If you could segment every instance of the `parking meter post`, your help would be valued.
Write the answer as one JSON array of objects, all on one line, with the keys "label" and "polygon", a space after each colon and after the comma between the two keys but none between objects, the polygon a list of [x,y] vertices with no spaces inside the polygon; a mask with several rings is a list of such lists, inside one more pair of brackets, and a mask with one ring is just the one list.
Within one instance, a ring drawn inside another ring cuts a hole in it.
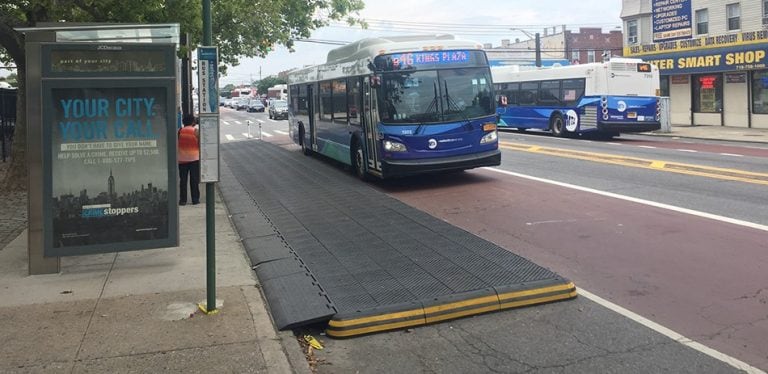
[{"label": "parking meter post", "polygon": [[250,140],[251,136],[251,121],[249,120],[246,121],[247,127],[247,132],[248,136],[247,136]]},{"label": "parking meter post", "polygon": [[262,140],[262,124],[263,123],[259,122],[259,139]]}]

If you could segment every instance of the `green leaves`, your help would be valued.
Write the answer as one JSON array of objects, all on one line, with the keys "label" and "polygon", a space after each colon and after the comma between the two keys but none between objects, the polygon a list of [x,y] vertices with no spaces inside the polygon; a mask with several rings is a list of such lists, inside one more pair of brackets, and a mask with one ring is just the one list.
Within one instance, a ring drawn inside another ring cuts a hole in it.
[{"label": "green leaves", "polygon": [[[214,44],[219,46],[221,64],[237,65],[239,57],[265,56],[277,43],[291,48],[295,39],[308,38],[312,30],[327,25],[329,21],[345,19],[350,25],[358,24],[365,26],[358,12],[364,8],[363,0],[212,0],[212,24]],[[14,53],[7,52],[23,50],[19,36],[12,28],[21,26],[32,27],[38,22],[66,21],[71,22],[139,23],[180,23],[182,33],[189,33],[192,46],[199,45],[202,38],[202,6],[200,0],[144,0],[140,1],[104,0],[0,0],[0,57],[7,54],[15,60]]]}]

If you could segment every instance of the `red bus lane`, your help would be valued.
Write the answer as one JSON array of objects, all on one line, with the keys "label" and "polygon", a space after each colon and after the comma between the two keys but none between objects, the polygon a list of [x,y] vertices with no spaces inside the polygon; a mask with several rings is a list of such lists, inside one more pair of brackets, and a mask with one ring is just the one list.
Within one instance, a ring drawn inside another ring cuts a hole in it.
[{"label": "red bus lane", "polygon": [[495,243],[573,280],[577,286],[613,302],[698,342],[764,370],[768,369],[768,232],[623,200],[482,170],[457,175],[441,176],[412,180],[399,186],[395,182],[384,186],[386,192],[404,202]]}]

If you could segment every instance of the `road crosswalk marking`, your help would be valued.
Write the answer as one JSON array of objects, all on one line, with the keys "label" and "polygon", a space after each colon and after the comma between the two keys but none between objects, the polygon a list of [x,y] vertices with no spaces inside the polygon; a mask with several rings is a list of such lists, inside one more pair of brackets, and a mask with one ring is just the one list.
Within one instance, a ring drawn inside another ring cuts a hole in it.
[{"label": "road crosswalk marking", "polygon": [[250,137],[248,133],[242,133],[243,136],[247,138],[251,138],[253,136],[251,135]]},{"label": "road crosswalk marking", "polygon": [[262,136],[267,137],[273,137],[273,135],[269,133],[265,132],[262,132]]},{"label": "road crosswalk marking", "polygon": [[237,123],[235,124],[241,125],[242,123],[243,122],[237,120],[233,122]]},{"label": "road crosswalk marking", "polygon": [[275,130],[276,133],[283,135],[288,135],[288,132],[281,131],[279,130]]},{"label": "road crosswalk marking", "polygon": [[231,141],[235,139],[234,136],[233,136],[229,134],[225,134],[226,139],[230,141]]},{"label": "road crosswalk marking", "polygon": [[223,122],[225,125],[229,125],[231,124],[227,121],[223,121]]}]

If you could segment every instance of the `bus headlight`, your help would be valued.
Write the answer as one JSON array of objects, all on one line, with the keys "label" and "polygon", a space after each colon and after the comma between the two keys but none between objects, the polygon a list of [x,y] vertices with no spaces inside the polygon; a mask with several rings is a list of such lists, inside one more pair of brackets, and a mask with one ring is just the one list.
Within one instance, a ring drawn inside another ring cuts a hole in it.
[{"label": "bus headlight", "polygon": [[389,140],[385,140],[383,143],[384,149],[385,151],[392,152],[406,152],[407,148],[404,144],[397,142]]},{"label": "bus headlight", "polygon": [[498,137],[497,135],[497,131],[493,131],[481,137],[480,144],[494,143],[493,142],[497,141]]}]

